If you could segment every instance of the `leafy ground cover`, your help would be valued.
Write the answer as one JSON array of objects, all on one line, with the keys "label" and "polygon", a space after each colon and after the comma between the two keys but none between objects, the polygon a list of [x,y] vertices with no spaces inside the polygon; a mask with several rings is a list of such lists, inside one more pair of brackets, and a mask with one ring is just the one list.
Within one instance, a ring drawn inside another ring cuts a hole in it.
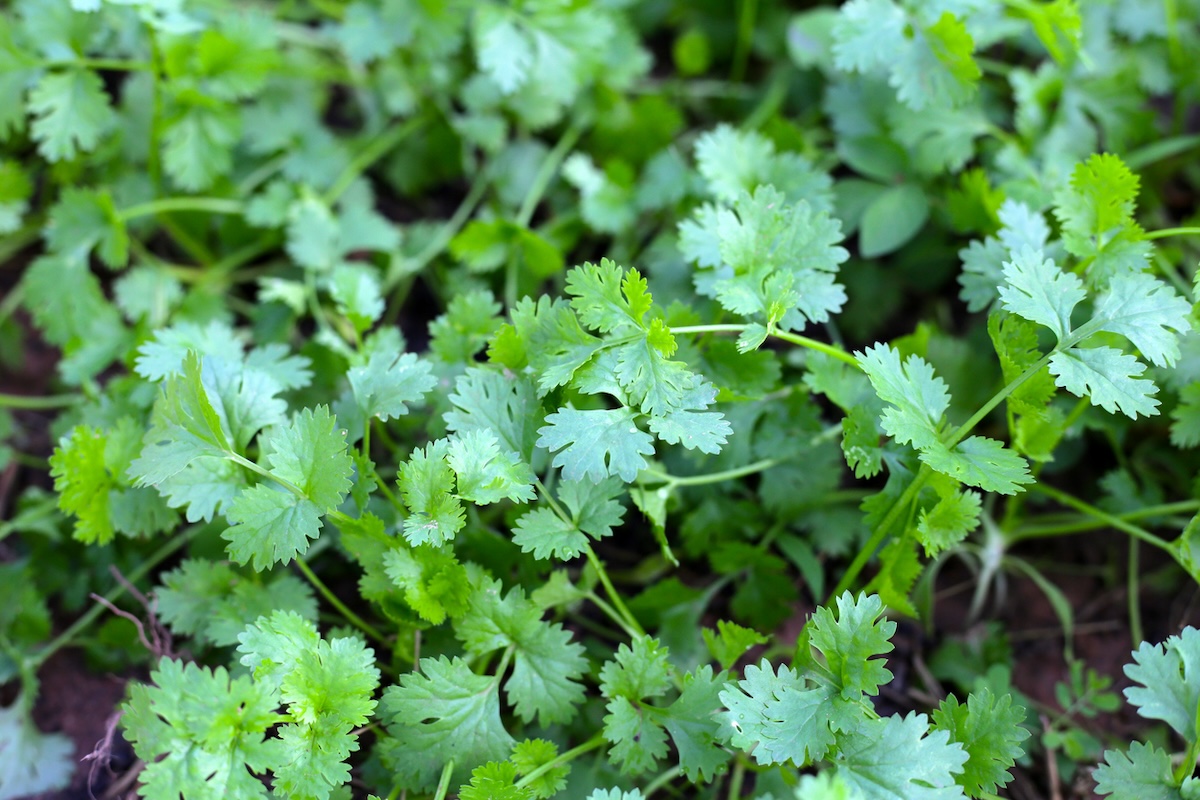
[{"label": "leafy ground cover", "polygon": [[1193,798],[1200,792],[1200,613],[1200,342],[1196,314],[1200,5],[1194,0],[853,0],[840,6],[628,0],[284,0],[15,0],[0,24],[0,796],[227,797],[643,800],[655,796],[790,800],[1033,797]]}]

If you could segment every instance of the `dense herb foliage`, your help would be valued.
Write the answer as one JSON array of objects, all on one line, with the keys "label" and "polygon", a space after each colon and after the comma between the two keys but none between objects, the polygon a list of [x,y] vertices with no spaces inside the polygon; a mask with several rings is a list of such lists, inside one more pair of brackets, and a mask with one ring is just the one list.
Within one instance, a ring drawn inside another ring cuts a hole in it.
[{"label": "dense herb foliage", "polygon": [[[641,800],[655,793],[806,800],[995,797],[1035,755],[1119,800],[1195,797],[1200,695],[1200,633],[1173,620],[1141,620],[1142,558],[1169,591],[1194,592],[1200,579],[1200,351],[1195,286],[1200,10],[1197,0],[859,0],[795,11],[773,1],[494,0],[15,0],[0,18],[0,360],[10,375],[0,387],[0,681],[16,687],[0,710],[0,799],[65,787],[83,753],[34,721],[40,668],[66,645],[82,646],[96,669],[133,674],[119,724],[140,760],[139,791],[145,798],[376,797]],[[1073,657],[1075,608],[1029,555],[1033,540],[1106,528],[1128,535],[1127,568],[1105,572],[1129,597],[1129,704],[1180,738],[1102,742],[1074,720],[1117,708],[1108,680]],[[899,619],[934,623],[938,573],[961,563],[975,576],[967,622],[982,622],[1009,575],[1031,579],[1060,619],[1069,676],[1052,711],[1016,690],[1004,637],[993,624],[986,659],[952,636],[909,676]],[[16,377],[49,344],[59,353],[54,371],[23,388]]]}]

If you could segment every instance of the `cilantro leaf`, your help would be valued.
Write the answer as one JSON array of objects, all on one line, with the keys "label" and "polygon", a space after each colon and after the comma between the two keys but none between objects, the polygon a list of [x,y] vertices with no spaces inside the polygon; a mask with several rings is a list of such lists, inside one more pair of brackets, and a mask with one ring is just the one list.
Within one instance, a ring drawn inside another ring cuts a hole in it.
[{"label": "cilantro leaf", "polygon": [[1001,300],[1007,310],[1051,329],[1061,343],[1072,330],[1071,321],[1072,309],[1087,296],[1082,283],[1074,274],[1061,271],[1051,259],[1045,258],[1040,250],[1024,248],[1003,266],[1005,283],[999,290]]},{"label": "cilantro leaf", "polygon": [[1146,366],[1132,356],[1110,347],[1073,348],[1055,353],[1050,359],[1050,371],[1056,378],[1056,384],[1079,397],[1087,397],[1093,405],[1098,405],[1110,413],[1120,411],[1131,418],[1156,415],[1160,403],[1154,396],[1158,389],[1152,381],[1137,377],[1144,373]]},{"label": "cilantro leaf", "polygon": [[1097,794],[1110,795],[1116,800],[1182,800],[1183,796],[1174,780],[1170,755],[1150,743],[1132,742],[1127,752],[1108,750],[1104,752],[1104,762],[1094,772]]},{"label": "cilantro leaf", "polygon": [[863,720],[855,732],[839,736],[836,756],[832,759],[835,765],[835,774],[860,793],[865,800],[890,800],[895,797],[903,797],[909,800],[951,800],[962,797],[962,789],[955,783],[955,776],[961,773],[969,756],[960,743],[950,741],[947,731],[930,731],[926,715],[911,713],[902,718],[897,716]]},{"label": "cilantro leaf", "polygon": [[501,453],[498,438],[488,430],[473,430],[452,439],[448,446],[447,460],[457,476],[458,493],[462,498],[480,505],[490,504],[506,498],[517,503],[535,500],[532,484],[534,477],[531,469],[513,453]]},{"label": "cilantro leaf", "polygon": [[573,524],[560,518],[554,511],[548,508],[536,508],[521,516],[513,528],[513,542],[519,546],[523,552],[532,553],[536,559],[556,558],[563,560],[573,559],[583,551],[588,541],[586,535]]},{"label": "cilantro leaf", "polygon": [[608,756],[617,763],[623,774],[637,775],[652,769],[668,752],[667,733],[655,718],[623,696],[611,698],[606,707],[608,712],[604,718],[604,736],[612,745]]},{"label": "cilantro leaf", "polygon": [[10,706],[0,706],[0,797],[15,798],[62,790],[68,786],[75,768],[74,747],[69,738],[62,734],[43,734],[38,730],[26,709],[27,705],[22,695]]},{"label": "cilantro leaf", "polygon": [[752,647],[767,643],[767,638],[757,631],[725,620],[718,620],[715,635],[712,629],[704,628],[702,632],[705,643],[711,655],[726,670],[730,669],[742,655]]},{"label": "cilantro leaf", "polygon": [[889,682],[893,676],[885,667],[883,661],[874,657],[893,651],[894,647],[889,640],[897,628],[894,622],[879,619],[884,609],[878,595],[861,595],[855,599],[848,591],[836,599],[837,616],[827,607],[819,607],[812,618],[811,642],[823,655],[842,697],[848,700],[859,699],[863,694],[876,695],[880,685]]},{"label": "cilantro leaf", "polygon": [[224,667],[214,670],[163,658],[150,676],[154,686],[131,684],[129,701],[123,706],[125,731],[139,757],[147,763],[140,777],[143,794],[155,796],[210,796],[214,793],[237,800],[268,797],[266,787],[252,772],[261,772],[276,762],[278,750],[265,738],[266,731],[278,722],[278,695],[267,686],[243,677],[231,680]]},{"label": "cilantro leaf", "polygon": [[579,681],[587,667],[582,646],[570,641],[571,635],[559,625],[542,623],[543,610],[527,598],[520,587],[514,587],[502,599],[500,582],[485,578],[473,594],[468,611],[456,624],[456,632],[471,653],[484,654],[501,647],[511,646],[515,649],[513,671],[504,688],[519,717],[528,722],[536,717],[543,724],[568,721],[574,714],[574,709],[583,699],[584,690]]},{"label": "cilantro leaf", "polygon": [[250,563],[257,572],[267,569],[276,563],[287,563],[307,550],[310,539],[316,539],[322,526],[321,518],[322,510],[309,499],[265,484],[260,484],[240,493],[230,506],[226,515],[232,526],[221,534],[229,542],[228,553],[239,564]]},{"label": "cilantro leaf", "polygon": [[951,450],[938,442],[921,452],[920,459],[934,469],[963,483],[990,491],[1008,495],[1016,494],[1023,484],[1032,483],[1035,479],[1029,472],[1027,463],[1020,455],[1005,447],[1001,442],[983,436],[972,436],[956,444]]},{"label": "cilantro leaf", "polygon": [[1125,696],[1143,718],[1163,720],[1189,742],[1195,741],[1198,734],[1196,717],[1200,702],[1200,630],[1188,626],[1181,633],[1156,646],[1144,641],[1133,654],[1134,663],[1125,667],[1125,674],[1138,684],[1125,689]]},{"label": "cilantro leaf", "polygon": [[688,779],[697,782],[707,782],[723,772],[731,754],[718,745],[719,721],[715,712],[721,704],[719,695],[726,683],[727,675],[723,672],[714,674],[711,666],[706,665],[683,676],[682,689],[676,700],[663,710],[661,723],[670,735],[679,754],[680,765]]},{"label": "cilantro leaf", "polygon": [[565,408],[545,417],[548,424],[539,429],[538,445],[556,453],[552,464],[563,469],[563,476],[569,480],[580,480],[586,477],[596,484],[610,475],[618,476],[626,482],[633,482],[639,471],[647,466],[646,456],[654,453],[651,436],[640,430],[635,423],[633,410],[626,408],[607,410],[581,410]]},{"label": "cilantro leaf", "polygon": [[497,437],[506,450],[516,452],[526,463],[532,463],[539,426],[544,418],[544,412],[530,380],[519,377],[509,377],[495,371],[482,368],[471,368],[456,381],[454,393],[448,399],[454,408],[443,415],[448,429],[461,435],[477,429],[489,431]]},{"label": "cilantro leaf", "polygon": [[510,760],[501,762],[491,762],[478,766],[472,771],[470,782],[459,789],[458,795],[461,800],[534,800],[535,795],[530,787],[517,788],[516,784],[517,776],[517,768]]},{"label": "cilantro leaf", "polygon": [[619,696],[634,700],[662,695],[667,690],[670,680],[670,668],[667,657],[668,652],[656,639],[641,636],[633,639],[631,646],[623,643],[619,646],[614,659],[606,662],[600,673],[600,686],[602,695],[610,698]]},{"label": "cilantro leaf", "polygon": [[856,356],[880,399],[892,406],[884,411],[880,421],[884,430],[900,444],[911,443],[919,449],[930,447],[937,442],[937,433],[944,414],[950,403],[950,397],[945,383],[934,375],[931,366],[917,355],[911,355],[901,364],[899,352],[887,345],[877,344]]},{"label": "cilantro leaf", "polygon": [[465,661],[443,657],[420,659],[420,672],[401,675],[398,684],[385,689],[380,707],[392,738],[381,743],[383,758],[410,787],[432,790],[445,763],[454,760],[453,780],[461,783],[467,780],[471,770],[488,761],[503,761],[516,743],[501,724],[498,689],[499,681],[491,676],[474,674]]},{"label": "cilantro leaf", "polygon": [[[516,744],[510,758],[518,773],[524,776],[529,776],[536,771],[555,762],[558,755],[558,749],[553,742],[542,739],[528,739]],[[547,800],[565,788],[570,768],[570,764],[560,764],[543,772],[529,784],[528,788],[538,800]]]},{"label": "cilantro leaf", "polygon": [[291,424],[271,429],[264,438],[263,446],[273,475],[299,488],[307,498],[324,511],[334,510],[342,502],[350,488],[350,476],[353,471],[353,462],[347,451],[345,432],[336,428],[336,420],[326,406],[320,405],[313,409],[304,409],[293,418]]},{"label": "cilantro leaf", "polygon": [[969,756],[958,781],[970,797],[993,794],[1013,778],[1007,770],[1025,753],[1020,743],[1029,737],[1029,732],[1020,725],[1024,717],[1023,710],[1014,706],[1010,694],[994,697],[987,687],[969,695],[967,704],[960,704],[953,695],[943,700],[933,714],[935,728],[949,732],[951,742],[960,743]]},{"label": "cilantro leaf", "polygon": [[369,357],[365,365],[352,367],[347,374],[355,398],[365,418],[376,417],[384,421],[404,415],[409,411],[408,404],[420,402],[426,394],[436,386],[437,380],[429,363],[419,359],[414,353],[406,353],[398,356],[377,349]]},{"label": "cilantro leaf", "polygon": [[428,547],[409,549],[393,545],[382,554],[383,568],[394,586],[403,591],[405,601],[420,618],[433,625],[440,625],[447,617],[458,618],[468,610],[471,593],[468,572],[450,552]]},{"label": "cilantro leaf", "polygon": [[978,493],[952,489],[942,495],[934,506],[921,510],[917,526],[917,536],[925,551],[926,557],[932,557],[959,542],[978,527],[980,519],[981,501]]},{"label": "cilantro leaf", "polygon": [[774,672],[765,658],[759,666],[749,665],[742,680],[720,692],[719,697],[728,710],[726,719],[734,731],[729,741],[735,746],[751,752],[756,762],[763,765],[791,762],[801,766],[824,759],[836,740],[830,725],[830,707],[839,700],[835,687],[821,685],[811,686],[806,679],[782,664]]},{"label": "cilantro leaf", "polygon": [[79,152],[92,151],[115,119],[110,100],[98,75],[87,69],[70,69],[65,71],[45,74],[29,94],[28,108],[35,118],[30,129],[41,153],[47,160],[54,162],[74,159]]},{"label": "cilantro leaf", "polygon": [[410,513],[404,524],[404,536],[413,545],[429,544],[439,546],[451,540],[465,524],[465,511],[455,492],[455,473],[446,459],[449,450],[448,441],[441,439],[422,448],[414,449],[407,462],[402,465],[397,481],[405,503]]},{"label": "cilantro leaf", "polygon": [[1092,319],[1084,328],[1097,327],[1101,330],[1121,335],[1130,341],[1146,359],[1158,366],[1174,366],[1180,355],[1179,337],[1191,330],[1191,305],[1166,284],[1146,273],[1113,277],[1108,289],[1098,300]]}]

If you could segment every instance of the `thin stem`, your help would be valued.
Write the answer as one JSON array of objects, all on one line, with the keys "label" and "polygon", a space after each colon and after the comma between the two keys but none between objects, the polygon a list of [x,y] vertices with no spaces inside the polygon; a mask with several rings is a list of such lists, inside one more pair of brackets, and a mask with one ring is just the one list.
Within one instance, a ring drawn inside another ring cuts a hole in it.
[{"label": "thin stem", "polygon": [[1200,227],[1177,227],[1175,228],[1168,228],[1146,233],[1144,237],[1147,240],[1154,240],[1177,236],[1200,236]]},{"label": "thin stem", "polygon": [[455,764],[454,760],[450,759],[446,763],[443,768],[435,794],[434,800],[445,800],[448,790],[450,781]]},{"label": "thin stem", "polygon": [[742,477],[764,471],[781,463],[781,459],[766,458],[741,467],[714,473],[690,476],[676,476],[652,470],[643,470],[643,474],[651,476],[654,480],[665,483],[671,488],[682,486],[696,486],[717,483]]},{"label": "thin stem", "polygon": [[240,201],[226,198],[206,197],[166,197],[128,207],[118,212],[118,217],[126,221],[141,217],[173,212],[199,212],[216,214],[239,215],[244,212],[244,204]]},{"label": "thin stem", "polygon": [[738,29],[734,55],[731,67],[730,76],[732,81],[739,82],[743,80],[751,51],[757,15],[757,0],[740,0],[739,7]]},{"label": "thin stem", "polygon": [[589,544],[585,549],[589,562],[597,572],[598,577],[615,609],[628,626],[641,636],[646,636],[645,631],[637,620],[629,610],[618,592],[612,583],[603,564]]},{"label": "thin stem", "polygon": [[212,264],[206,272],[210,275],[219,278],[235,271],[239,268],[273,249],[279,242],[278,233],[270,232],[257,240],[237,250]]},{"label": "thin stem", "polygon": [[948,447],[952,447],[960,441],[998,405],[1027,380],[1031,378],[1047,364],[1053,353],[1047,355],[1028,368],[993,396],[969,419],[952,432],[943,442]]},{"label": "thin stem", "polygon": [[1082,513],[1095,518],[1107,525],[1130,535],[1167,552],[1177,561],[1181,559],[1168,542],[1146,530],[1097,507],[1089,504],[1049,485],[1038,483],[1030,488]]},{"label": "thin stem", "polygon": [[[861,368],[856,358],[851,354],[835,346],[796,334],[776,329],[769,331],[769,335],[787,342],[824,353],[857,368]],[[673,334],[732,333],[740,333],[746,330],[747,325],[737,324],[720,324],[716,325],[705,325],[672,327],[668,330]]]},{"label": "thin stem", "polygon": [[[112,603],[121,596],[135,583],[189,542],[202,530],[202,526],[193,526],[165,543],[144,560],[126,576],[126,580],[116,586],[103,596],[105,602]],[[96,603],[38,653],[29,657],[26,661],[34,671],[60,649],[66,645],[108,609],[103,603]]]},{"label": "thin stem", "polygon": [[57,409],[71,406],[86,399],[81,395],[76,393],[44,396],[30,396],[0,393],[0,408],[31,410]]},{"label": "thin stem", "polygon": [[524,788],[540,778],[544,775],[564,764],[568,763],[589,752],[603,747],[606,742],[602,734],[598,734],[586,742],[576,747],[566,751],[550,761],[543,764],[533,770],[516,782],[515,787]]},{"label": "thin stem", "polygon": [[294,494],[301,497],[307,497],[304,490],[287,480],[272,473],[265,468],[234,452],[230,451],[226,451],[226,458],[227,458],[259,475],[272,481],[286,488]]},{"label": "thin stem", "polygon": [[582,134],[583,126],[577,118],[570,125],[542,163],[522,202],[515,219],[516,223],[522,227],[528,227],[538,204],[566,156]]},{"label": "thin stem", "polygon": [[1143,631],[1140,601],[1139,580],[1140,576],[1139,563],[1139,542],[1135,539],[1129,539],[1129,555],[1127,569],[1127,589],[1128,609],[1132,647],[1136,649],[1143,640]]},{"label": "thin stem", "polygon": [[[1076,520],[1025,526],[1017,529],[1007,536],[1007,542],[1013,543],[1027,539],[1039,538],[1090,531],[1107,526],[1108,522],[1088,517]],[[1143,507],[1138,509],[1113,515],[1120,519],[1128,521],[1152,517],[1194,513],[1200,510],[1200,501],[1191,500]]]},{"label": "thin stem", "polygon": [[324,203],[332,205],[343,194],[356,179],[413,133],[423,127],[427,122],[426,117],[415,117],[395,125],[384,131],[360,152],[346,167],[323,196]]},{"label": "thin stem", "polygon": [[[28,220],[25,226],[0,240],[0,266],[8,266],[9,258],[35,243],[41,237],[42,223]],[[0,315],[1,320],[4,315]]]},{"label": "thin stem", "polygon": [[381,644],[389,644],[387,638],[379,631],[360,617],[343,603],[317,576],[302,557],[295,557],[295,562],[300,571],[313,586],[343,617],[356,627]]},{"label": "thin stem", "polygon": [[[628,636],[632,639],[638,637],[638,632],[629,626],[617,611],[608,603],[593,591],[586,595],[587,599],[593,603],[599,609]],[[583,623],[584,619],[579,621]]]},{"label": "thin stem", "polygon": [[683,772],[682,765],[677,765],[665,771],[658,776],[649,784],[643,790],[643,796],[648,798],[660,789],[679,777]]},{"label": "thin stem", "polygon": [[50,69],[61,68],[83,68],[104,71],[148,72],[153,70],[153,63],[116,59],[84,58],[74,58],[72,59],[59,59],[40,61],[37,66]]},{"label": "thin stem", "polygon": [[742,791],[745,773],[745,763],[739,758],[735,762],[730,778],[727,795],[728,800],[740,800]]},{"label": "thin stem", "polygon": [[863,569],[886,539],[890,530],[900,515],[913,501],[932,471],[923,464],[913,480],[889,510],[866,544],[862,547],[826,601],[826,606],[849,589]]}]

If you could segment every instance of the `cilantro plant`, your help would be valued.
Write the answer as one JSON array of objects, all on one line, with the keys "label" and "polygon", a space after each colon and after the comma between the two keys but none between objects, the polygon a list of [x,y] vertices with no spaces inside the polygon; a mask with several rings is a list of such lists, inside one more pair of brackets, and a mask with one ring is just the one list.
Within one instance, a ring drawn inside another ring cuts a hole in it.
[{"label": "cilantro plant", "polygon": [[[1154,587],[1183,595],[1199,583],[1200,336],[1195,329],[1197,89],[1200,5],[1194,0],[855,1],[794,11],[782,3],[357,0],[16,0],[0,21],[0,350],[0,682],[0,799],[66,787],[82,751],[37,723],[40,680],[66,646],[81,648],[90,667],[130,678],[119,725],[138,758],[138,790],[144,798],[373,797],[644,800],[659,792],[734,798],[994,798],[1032,765],[1031,750],[1063,743],[1074,711],[1110,711],[1103,679],[1075,657],[1077,609],[1037,547],[1083,532],[1116,531],[1084,566],[1129,598],[1124,626],[1136,651],[1128,700],[1181,735],[1184,749],[1114,740],[1094,772],[1098,792],[1121,797],[1192,797],[1196,756],[1195,628],[1142,613]],[[1060,622],[1067,702],[1036,738],[1011,664],[941,664],[961,693],[947,692],[914,650],[908,617],[933,630],[943,606],[938,581],[963,562],[975,586],[965,617],[998,626],[1008,581],[1029,580]]]}]

